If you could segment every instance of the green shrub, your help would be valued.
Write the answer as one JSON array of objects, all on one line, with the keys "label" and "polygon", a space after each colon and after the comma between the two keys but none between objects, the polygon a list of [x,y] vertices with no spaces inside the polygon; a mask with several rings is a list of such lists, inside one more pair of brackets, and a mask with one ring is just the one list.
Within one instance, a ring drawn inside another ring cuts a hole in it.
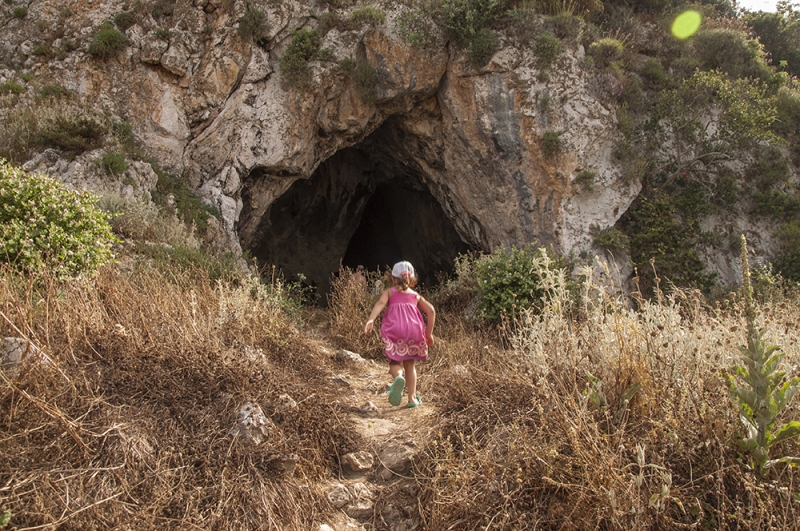
[{"label": "green shrub", "polygon": [[755,158],[753,162],[747,169],[745,173],[748,180],[756,185],[759,190],[763,191],[767,190],[776,185],[785,184],[788,180],[791,173],[789,165],[781,150],[774,146],[765,146],[756,149]]},{"label": "green shrub", "polygon": [[72,96],[72,92],[68,89],[60,85],[46,84],[40,88],[38,97],[42,100],[49,99],[55,99],[68,98]]},{"label": "green shrub", "polygon": [[103,126],[91,118],[71,118],[67,116],[56,116],[42,124],[38,133],[33,140],[34,146],[58,148],[70,154],[78,154],[101,146],[105,133]]},{"label": "green shrub", "polygon": [[114,151],[110,151],[105,153],[102,159],[102,165],[109,174],[118,175],[122,173],[128,169],[128,164],[124,154]]},{"label": "green shrub", "polygon": [[500,42],[499,38],[495,32],[487,28],[481,28],[470,40],[465,47],[465,51],[473,67],[478,68],[482,67],[487,63],[500,47]]},{"label": "green shrub", "polygon": [[113,19],[114,25],[121,31],[123,32],[137,23],[136,18],[134,14],[126,11],[122,11],[116,15]]},{"label": "green shrub", "polygon": [[542,151],[546,159],[551,159],[557,156],[561,151],[561,141],[559,133],[552,131],[546,131],[542,137]]},{"label": "green shrub", "polygon": [[157,28],[154,33],[155,37],[160,40],[167,42],[171,40],[172,33],[169,29],[163,28]]},{"label": "green shrub", "polygon": [[346,58],[339,62],[342,69],[353,81],[362,103],[369,104],[374,103],[377,97],[377,71],[368,60],[364,59],[355,60],[350,58]]},{"label": "green shrub", "polygon": [[575,177],[574,182],[584,190],[588,191],[592,191],[594,186],[595,174],[594,172],[587,170],[583,170]]},{"label": "green shrub", "polygon": [[709,70],[719,69],[733,78],[751,77],[765,81],[770,81],[773,75],[766,61],[765,55],[761,46],[757,40],[749,39],[746,33],[738,29],[726,28],[715,28],[699,32],[694,38],[694,49],[701,62],[703,68]]},{"label": "green shrub", "polygon": [[434,43],[436,39],[436,28],[430,13],[424,5],[417,4],[410,9],[401,13],[397,19],[398,27],[397,32],[407,43],[413,46],[428,46]]},{"label": "green shrub", "polygon": [[540,65],[544,68],[551,66],[554,61],[563,50],[563,46],[560,40],[548,33],[542,33],[536,38],[533,50],[534,55],[538,58]]},{"label": "green shrub", "polygon": [[485,64],[499,47],[499,38],[490,28],[507,10],[508,0],[442,0],[436,12],[437,17],[450,35],[454,38],[457,44],[465,50],[473,66],[479,67]]},{"label": "green shrub", "polygon": [[153,6],[152,15],[157,18],[160,17],[165,17],[172,16],[176,4],[176,0],[157,0]]},{"label": "green shrub", "polygon": [[789,221],[780,225],[775,235],[778,241],[778,250],[773,261],[774,266],[784,278],[795,281],[800,281],[800,221]]},{"label": "green shrub", "polygon": [[49,58],[54,56],[54,52],[52,48],[49,44],[45,43],[41,43],[34,46],[31,53],[35,56]]},{"label": "green shrub", "polygon": [[251,41],[257,44],[263,44],[267,41],[270,28],[267,16],[264,12],[257,8],[253,7],[248,7],[239,23],[237,32],[240,37],[245,40]]},{"label": "green shrub", "polygon": [[93,38],[87,50],[90,55],[105,59],[113,57],[128,45],[128,40],[122,33],[117,30],[110,28],[103,28]]},{"label": "green shrub", "polygon": [[15,18],[20,19],[27,17],[28,11],[27,7],[22,6],[18,6],[13,9],[12,13]]},{"label": "green shrub", "polygon": [[645,87],[650,90],[661,90],[665,88],[669,85],[670,78],[659,58],[648,58],[639,70],[639,74],[645,83]]},{"label": "green shrub", "polygon": [[62,279],[77,276],[94,274],[98,268],[112,260],[111,245],[115,240],[106,215],[96,208],[97,197],[90,193],[70,190],[56,180],[40,174],[29,174],[0,161],[0,243],[0,261],[8,263],[16,269],[30,273],[46,273]]},{"label": "green shrub", "polygon": [[320,49],[321,37],[317,31],[302,29],[297,30],[293,33],[292,40],[280,60],[280,71],[283,78],[288,85],[294,87],[302,87],[307,85],[310,80],[310,74],[308,66],[308,62],[315,58]]},{"label": "green shrub", "polygon": [[26,88],[22,85],[12,80],[8,80],[0,83],[0,95],[9,94],[22,94],[26,92]]},{"label": "green shrub", "polygon": [[478,315],[487,319],[497,319],[503,317],[512,317],[522,310],[528,309],[539,303],[546,294],[546,288],[542,283],[544,271],[559,268],[559,264],[555,263],[549,256],[546,250],[532,244],[523,249],[513,247],[509,250],[500,250],[488,255],[481,256],[475,263],[477,285],[476,289],[480,296],[481,303]]},{"label": "green shrub", "polygon": [[615,227],[611,226],[601,230],[597,234],[594,238],[593,245],[599,248],[607,250],[613,253],[626,253],[630,248],[630,242],[629,237]]},{"label": "green shrub", "polygon": [[548,18],[545,25],[550,29],[557,38],[571,41],[575,41],[580,38],[583,25],[581,19],[573,15],[565,14],[561,15],[556,15]]},{"label": "green shrub", "polygon": [[619,60],[623,55],[625,50],[624,45],[620,40],[613,38],[607,37],[594,42],[588,48],[587,53],[593,57],[596,65],[600,68],[606,68],[613,62]]},{"label": "green shrub", "polygon": [[331,12],[320,13],[317,17],[318,25],[318,30],[321,36],[325,36],[329,31],[340,26],[341,22],[341,18],[338,13]]},{"label": "green shrub", "polygon": [[155,203],[163,207],[167,205],[167,198],[171,195],[175,201],[176,213],[181,220],[190,225],[194,225],[203,235],[207,229],[209,217],[219,217],[219,211],[214,207],[203,203],[200,199],[191,189],[185,180],[165,173],[157,166],[150,163],[158,177],[156,187],[151,193],[152,198]]},{"label": "green shrub", "polygon": [[359,29],[365,26],[372,26],[383,25],[386,21],[386,17],[384,13],[378,9],[372,6],[364,6],[353,11],[349,19],[351,25],[358,29]]}]

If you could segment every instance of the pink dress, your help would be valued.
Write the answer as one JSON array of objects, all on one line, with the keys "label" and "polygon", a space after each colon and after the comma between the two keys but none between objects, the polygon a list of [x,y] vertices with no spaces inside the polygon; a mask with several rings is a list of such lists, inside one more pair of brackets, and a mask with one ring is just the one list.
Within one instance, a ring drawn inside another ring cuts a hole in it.
[{"label": "pink dress", "polygon": [[428,356],[428,347],[425,338],[425,323],[417,304],[417,294],[412,292],[401,292],[391,287],[392,292],[381,325],[381,336],[385,344],[385,353],[390,360],[400,362],[407,360],[426,360]]}]

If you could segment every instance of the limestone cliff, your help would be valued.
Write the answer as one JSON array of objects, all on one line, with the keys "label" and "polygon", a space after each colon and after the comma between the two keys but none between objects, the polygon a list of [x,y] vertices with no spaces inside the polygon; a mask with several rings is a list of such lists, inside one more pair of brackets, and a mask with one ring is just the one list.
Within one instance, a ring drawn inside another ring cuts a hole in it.
[{"label": "limestone cliff", "polygon": [[[303,87],[288,86],[278,65],[297,28],[317,29],[330,4],[300,1],[247,3],[241,0],[165,0],[143,7],[102,0],[33,0],[23,20],[4,14],[3,62],[19,65],[43,83],[60,83],[101,109],[129,121],[136,139],[161,167],[186,178],[204,199],[218,207],[231,246],[293,273],[302,272],[321,286],[342,260],[373,266],[406,256],[432,275],[459,251],[474,249],[486,251],[535,241],[565,252],[590,251],[594,231],[614,225],[639,192],[639,184],[625,182],[611,152],[619,135],[615,115],[596,92],[593,74],[583,66],[584,47],[574,42],[545,73],[529,47],[518,47],[509,36],[484,68],[475,69],[460,50],[440,34],[427,48],[412,47],[397,35],[397,24],[403,5],[393,2],[374,3],[386,13],[385,23],[326,30],[320,46],[330,51],[326,61],[310,61],[310,81]],[[129,45],[110,59],[98,59],[86,53],[87,44],[102,22],[112,19],[125,8],[135,13],[135,23],[125,30]],[[238,24],[252,3],[266,13],[269,33],[256,44],[237,34]],[[366,60],[376,73],[374,97],[366,99],[340,59]],[[37,43],[47,37],[58,50],[68,38],[76,47],[58,61],[33,54]],[[75,174],[74,160],[69,170],[39,156],[31,165],[58,175]],[[577,185],[574,178],[585,170],[596,174],[591,191]],[[560,140],[556,154],[544,150],[541,143],[548,132]],[[144,189],[153,179],[137,178]],[[341,17],[347,18],[347,8],[338,8]],[[59,36],[47,33],[57,26]]]}]

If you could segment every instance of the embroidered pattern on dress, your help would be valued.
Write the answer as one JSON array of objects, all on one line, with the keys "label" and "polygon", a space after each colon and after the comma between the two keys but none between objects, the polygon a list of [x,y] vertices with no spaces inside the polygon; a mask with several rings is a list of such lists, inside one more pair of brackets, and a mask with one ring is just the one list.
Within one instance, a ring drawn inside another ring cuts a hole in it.
[{"label": "embroidered pattern on dress", "polygon": [[393,342],[389,339],[382,336],[387,352],[399,357],[414,357],[425,356],[427,353],[427,344],[419,344],[412,340],[407,342],[407,343],[402,340],[398,340],[397,342]]}]

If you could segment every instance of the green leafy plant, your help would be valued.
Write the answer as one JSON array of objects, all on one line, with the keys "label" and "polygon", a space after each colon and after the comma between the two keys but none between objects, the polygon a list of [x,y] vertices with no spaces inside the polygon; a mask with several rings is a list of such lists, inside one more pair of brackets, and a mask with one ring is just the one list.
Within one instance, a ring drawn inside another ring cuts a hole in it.
[{"label": "green leafy plant", "polygon": [[5,94],[22,94],[26,92],[26,88],[22,85],[12,80],[8,80],[0,83],[0,95]]},{"label": "green leafy plant", "polygon": [[9,523],[12,515],[12,513],[10,509],[9,509],[5,509],[1,515],[0,513],[0,529],[6,528]]},{"label": "green leafy plant", "polygon": [[607,37],[594,42],[588,47],[587,54],[593,57],[596,65],[601,68],[607,68],[612,62],[621,58],[624,52],[624,44],[618,39]]},{"label": "green leafy plant", "polygon": [[106,27],[100,30],[93,38],[88,47],[87,52],[91,55],[96,57],[105,59],[113,57],[128,46],[128,42],[127,38],[122,33],[115,29]]},{"label": "green leafy plant", "polygon": [[694,48],[705,70],[721,70],[733,78],[749,77],[769,82],[774,76],[767,63],[766,56],[760,43],[754,39],[750,39],[745,31],[733,28],[712,28],[698,32],[694,39]]},{"label": "green leafy plant", "polygon": [[576,184],[586,191],[592,191],[594,188],[595,173],[591,171],[587,170],[583,170],[575,177],[574,182]]},{"label": "green leafy plant", "polygon": [[353,81],[362,103],[369,104],[374,103],[377,97],[377,71],[368,60],[364,59],[354,60],[350,58],[346,58],[340,61],[340,66],[343,70]]},{"label": "green leafy plant", "polygon": [[409,44],[413,46],[423,47],[433,44],[436,39],[436,27],[426,6],[421,4],[416,4],[409,10],[403,11],[399,16],[397,20],[398,25],[397,30],[398,34]]},{"label": "green leafy plant", "polygon": [[29,174],[2,161],[0,165],[0,248],[0,261],[8,263],[16,269],[30,273],[47,273],[61,279],[82,275],[93,275],[98,268],[112,260],[111,245],[115,240],[106,215],[95,206],[98,198],[91,193],[71,190],[52,178],[39,174]]},{"label": "green leafy plant", "polygon": [[109,174],[116,175],[123,173],[129,168],[124,154],[114,151],[110,151],[105,153],[101,162],[103,167]]},{"label": "green leafy plant", "polygon": [[152,11],[152,15],[155,17],[165,17],[172,16],[175,8],[176,0],[157,0],[154,5]]},{"label": "green leafy plant", "polygon": [[219,217],[219,211],[214,207],[203,202],[191,189],[185,179],[166,173],[155,164],[150,163],[158,177],[156,187],[151,193],[152,198],[155,203],[163,207],[167,206],[170,195],[174,200],[174,206],[176,213],[181,220],[190,225],[194,225],[200,233],[204,234],[208,227],[209,217]]},{"label": "green leafy plant", "polygon": [[307,30],[302,28],[297,30],[293,33],[292,40],[280,60],[280,71],[283,78],[288,85],[294,87],[305,87],[310,81],[310,74],[308,66],[308,62],[315,59],[320,50],[321,38],[320,34],[314,30]]},{"label": "green leafy plant", "polygon": [[164,28],[159,28],[155,30],[154,34],[157,39],[167,42],[169,42],[172,36],[172,32],[168,29]]},{"label": "green leafy plant", "polygon": [[532,244],[522,249],[514,247],[507,250],[499,250],[489,255],[482,255],[475,263],[476,290],[480,296],[481,304],[478,315],[487,319],[497,319],[503,317],[510,317],[522,310],[531,308],[547,294],[543,281],[543,275],[547,270],[559,268],[559,264],[550,258],[546,249],[537,248]]},{"label": "green leafy plant", "polygon": [[31,53],[35,56],[46,58],[53,57],[55,54],[53,48],[49,44],[45,43],[40,43],[33,47]]},{"label": "green leafy plant", "polygon": [[507,0],[443,0],[435,14],[447,31],[465,51],[474,67],[481,67],[488,61],[499,47],[500,43],[499,38],[490,28],[507,10]]},{"label": "green leafy plant", "polygon": [[629,237],[615,227],[611,226],[601,230],[597,234],[594,238],[593,243],[595,246],[612,252],[621,253],[628,252],[630,245]]},{"label": "green leafy plant", "polygon": [[352,26],[359,29],[366,25],[371,26],[383,25],[386,21],[386,16],[382,11],[372,6],[366,6],[355,9],[350,16],[349,21]]},{"label": "green leafy plant", "polygon": [[102,143],[105,135],[105,128],[92,118],[76,118],[60,115],[46,121],[41,125],[37,135],[32,140],[33,145],[41,147],[52,147],[60,149],[70,154],[79,154],[85,151],[99,147]]},{"label": "green leafy plant", "polygon": [[136,24],[136,18],[134,14],[127,11],[123,11],[114,16],[113,21],[114,25],[121,31],[125,32],[124,31]]},{"label": "green leafy plant", "polygon": [[41,87],[38,97],[43,100],[48,99],[55,99],[68,98],[72,96],[72,92],[68,89],[60,85],[48,84]]},{"label": "green leafy plant", "polygon": [[27,7],[22,6],[18,6],[13,9],[12,13],[15,18],[20,19],[27,17],[28,11]]},{"label": "green leafy plant", "polygon": [[561,141],[559,133],[555,131],[545,131],[542,137],[541,146],[542,144],[542,151],[546,159],[551,159],[557,156],[561,151]]},{"label": "green leafy plant", "polygon": [[240,20],[237,32],[242,39],[251,41],[257,44],[265,44],[268,38],[270,27],[266,14],[261,10],[255,7],[248,7],[244,14]]},{"label": "green leafy plant", "polygon": [[732,398],[739,408],[740,420],[746,432],[740,442],[742,447],[750,456],[753,469],[760,478],[771,468],[780,463],[800,465],[800,457],[785,457],[770,459],[769,454],[772,447],[777,443],[800,435],[800,421],[792,421],[778,425],[778,417],[800,388],[800,377],[786,378],[786,372],[778,370],[779,363],[785,355],[778,346],[767,346],[755,324],[756,314],[752,294],[746,240],[742,234],[741,256],[743,296],[747,326],[747,346],[740,347],[741,364],[733,367],[732,374],[728,375],[729,389]]},{"label": "green leafy plant", "polygon": [[541,33],[535,40],[533,51],[534,55],[538,58],[540,65],[544,68],[549,68],[562,51],[563,50],[563,46],[560,40],[548,33]]}]

